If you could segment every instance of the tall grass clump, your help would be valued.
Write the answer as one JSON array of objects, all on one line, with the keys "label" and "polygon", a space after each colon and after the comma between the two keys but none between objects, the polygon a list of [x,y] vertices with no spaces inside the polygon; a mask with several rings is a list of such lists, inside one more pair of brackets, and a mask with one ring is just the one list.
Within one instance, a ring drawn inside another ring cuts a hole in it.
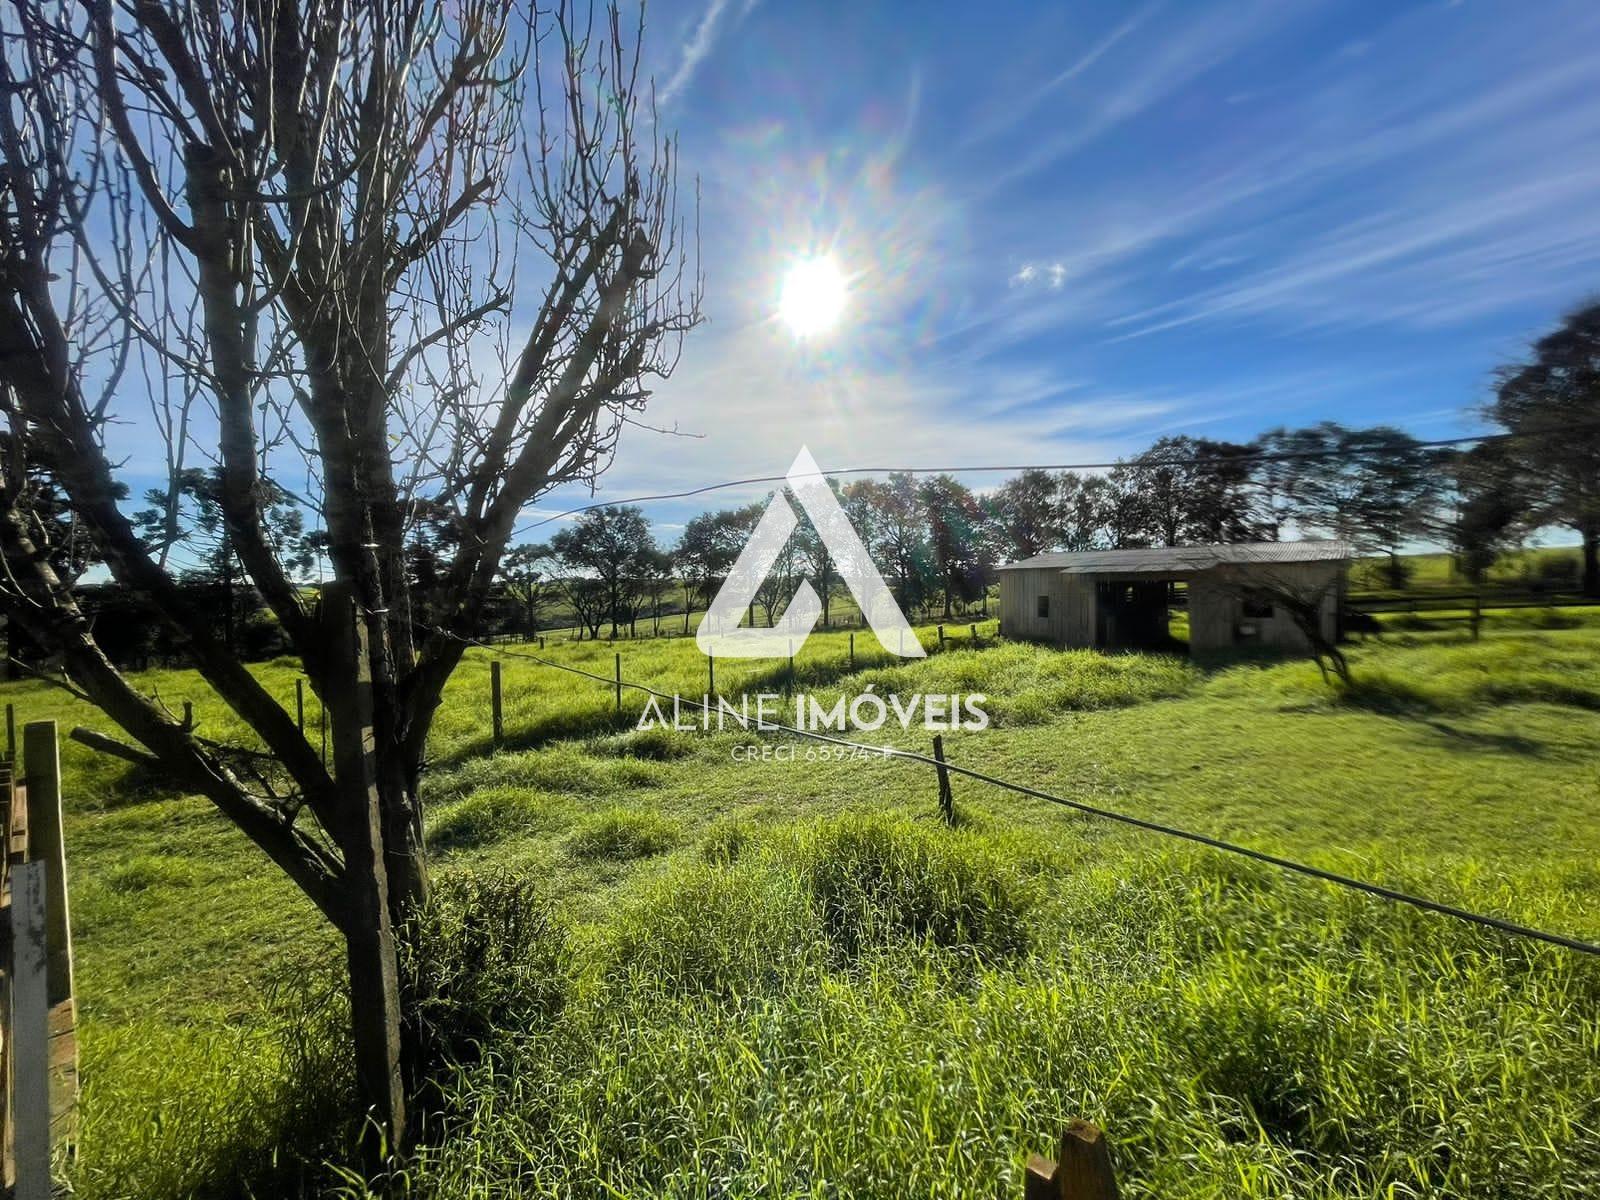
[{"label": "tall grass clump", "polygon": [[677,823],[656,812],[622,809],[613,809],[591,815],[579,824],[567,841],[568,848],[578,859],[624,861],[661,854],[676,844],[681,834]]},{"label": "tall grass clump", "polygon": [[564,819],[571,804],[560,797],[554,797],[519,786],[486,787],[441,808],[427,823],[427,842],[435,849],[471,847],[493,842],[512,835],[549,829]]},{"label": "tall grass clump", "polygon": [[1027,944],[1026,921],[1029,903],[1022,880],[977,838],[960,832],[922,827],[905,818],[851,814],[790,833],[790,845],[775,848],[779,856],[790,856],[814,903],[830,946],[842,958],[854,958],[868,947],[908,940],[971,953],[981,959],[1000,959],[1019,953]]},{"label": "tall grass clump", "polygon": [[192,1197],[316,1195],[324,1157],[340,1154],[352,1141],[351,1068],[346,1051],[346,1004],[334,994],[280,998],[248,1025],[202,1031],[186,1024],[152,1018],[111,1028],[91,1021],[80,1027],[83,1084],[77,1156],[67,1169],[72,1195],[90,1200],[185,1200]]},{"label": "tall grass clump", "polygon": [[418,1053],[411,1066],[414,1087],[448,1066],[477,1058],[485,1043],[499,1035],[525,1033],[548,1022],[565,1001],[570,983],[566,934],[526,879],[493,873],[452,872],[438,877],[425,906],[408,923],[401,934],[399,962],[403,1025]]},{"label": "tall grass clump", "polygon": [[726,999],[779,994],[808,977],[814,981],[826,963],[826,947],[809,895],[797,874],[768,863],[742,863],[732,869],[689,861],[650,882],[614,916],[607,934],[610,949],[608,976],[636,995],[649,997],[706,995]]}]

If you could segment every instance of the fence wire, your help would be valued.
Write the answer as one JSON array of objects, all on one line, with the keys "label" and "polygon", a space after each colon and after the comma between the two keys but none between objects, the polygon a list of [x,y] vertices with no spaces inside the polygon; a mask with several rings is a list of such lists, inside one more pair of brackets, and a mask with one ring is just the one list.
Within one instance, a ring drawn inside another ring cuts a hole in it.
[{"label": "fence wire", "polygon": [[1014,793],[1045,801],[1087,815],[1168,837],[1183,840],[1337,886],[1516,937],[1532,940],[1600,958],[1600,944],[1502,919],[1335,872],[1183,828],[1075,800],[950,761],[898,747],[868,744],[779,722],[765,721],[723,706],[713,707],[710,696],[698,701],[617,677],[608,677],[531,653],[511,650],[436,627],[429,627],[433,633],[505,658],[522,659],[601,683],[673,701],[681,708],[697,708],[709,715],[713,711],[729,714],[747,730],[791,735],[878,756],[933,766]]}]

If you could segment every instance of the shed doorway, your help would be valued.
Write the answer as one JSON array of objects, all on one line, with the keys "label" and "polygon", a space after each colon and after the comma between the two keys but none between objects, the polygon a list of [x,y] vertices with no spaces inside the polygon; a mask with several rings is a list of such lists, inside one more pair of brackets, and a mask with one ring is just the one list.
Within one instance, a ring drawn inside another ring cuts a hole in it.
[{"label": "shed doorway", "polygon": [[1169,631],[1170,584],[1166,581],[1138,582],[1098,581],[1096,585],[1096,646],[1109,649],[1165,650],[1174,648],[1175,642]]}]

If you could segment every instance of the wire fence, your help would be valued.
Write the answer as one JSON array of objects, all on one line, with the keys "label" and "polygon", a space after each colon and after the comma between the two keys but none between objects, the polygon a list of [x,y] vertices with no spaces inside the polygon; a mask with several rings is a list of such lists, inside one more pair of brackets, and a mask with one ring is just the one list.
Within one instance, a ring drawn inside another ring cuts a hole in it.
[{"label": "wire fence", "polygon": [[950,761],[938,743],[933,754],[862,742],[748,714],[713,701],[710,694],[701,699],[670,693],[623,677],[619,654],[614,675],[609,677],[526,651],[517,651],[432,626],[435,633],[501,657],[526,660],[614,688],[618,712],[622,709],[622,694],[626,690],[673,702],[678,707],[727,714],[747,730],[798,737],[884,758],[934,767],[939,776],[942,805],[948,795],[947,778],[951,773],[1016,794],[1051,803],[1089,816],[1202,846],[1326,883],[1523,939],[1533,940],[1600,958],[1600,944],[1514,922],[1356,878],[1184,828],[1095,805]]},{"label": "wire fence", "polygon": [[[1139,459],[1138,466],[1154,469],[1198,465],[1224,465],[1231,468],[1261,464],[1330,461],[1380,456],[1386,451],[1380,447],[1345,447],[1292,451],[1262,451],[1233,455],[1167,455]],[[910,475],[1020,473],[1030,471],[1101,471],[1131,465],[1128,459],[1114,461],[1019,464],[990,464],[947,466],[872,466],[819,469],[815,474],[824,477],[894,474]],[[726,480],[677,491],[640,495],[586,504],[552,514],[541,514],[540,519],[517,526],[512,532],[514,537],[551,523],[613,505],[629,505],[691,498],[729,489],[788,483],[788,475],[768,475]],[[1419,450],[1447,450],[1467,446],[1488,445],[1525,439],[1556,437],[1567,439],[1583,434],[1600,433],[1600,422],[1581,422],[1563,427],[1533,428],[1415,441],[1408,448]]]}]

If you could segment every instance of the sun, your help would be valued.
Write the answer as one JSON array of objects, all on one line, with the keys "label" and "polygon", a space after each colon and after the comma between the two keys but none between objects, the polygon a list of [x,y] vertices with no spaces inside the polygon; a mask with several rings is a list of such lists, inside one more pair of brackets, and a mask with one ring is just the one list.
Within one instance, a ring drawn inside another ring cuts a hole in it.
[{"label": "sun", "polygon": [[784,278],[779,307],[779,315],[797,338],[806,339],[825,333],[838,323],[848,300],[846,280],[831,255],[823,255],[796,262]]}]

